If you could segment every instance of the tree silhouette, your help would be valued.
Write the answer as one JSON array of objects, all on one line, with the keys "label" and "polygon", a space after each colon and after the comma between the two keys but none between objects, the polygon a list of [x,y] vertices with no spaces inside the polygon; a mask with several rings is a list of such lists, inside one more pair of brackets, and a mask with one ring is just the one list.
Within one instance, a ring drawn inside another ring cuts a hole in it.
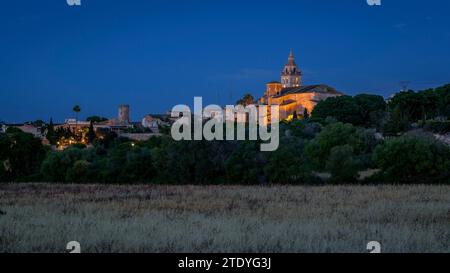
[{"label": "tree silhouette", "polygon": [[53,145],[56,143],[55,132],[54,128],[54,124],[52,118],[50,118],[50,121],[48,126],[47,129],[46,137],[50,144]]},{"label": "tree silhouette", "polygon": [[304,111],[303,116],[304,119],[308,119],[309,117],[308,111],[305,107]]},{"label": "tree silhouette", "polygon": [[96,135],[94,130],[93,121],[91,121],[90,124],[88,134],[88,142],[92,144],[96,138]]},{"label": "tree silhouette", "polygon": [[81,109],[79,105],[75,105],[73,108],[74,113],[75,111],[76,116],[76,120],[75,133],[76,134],[78,127],[78,113],[81,112]]},{"label": "tree silhouette", "polygon": [[238,101],[237,102],[238,105],[247,106],[253,104],[254,104],[254,98],[251,94],[247,93],[249,94],[246,94]]}]

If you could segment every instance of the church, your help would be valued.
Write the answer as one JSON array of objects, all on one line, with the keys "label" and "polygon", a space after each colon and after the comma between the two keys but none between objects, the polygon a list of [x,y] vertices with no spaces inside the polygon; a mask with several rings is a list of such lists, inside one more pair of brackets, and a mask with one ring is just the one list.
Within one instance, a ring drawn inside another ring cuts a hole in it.
[{"label": "church", "polygon": [[317,103],[330,97],[342,96],[343,94],[331,87],[323,84],[317,85],[302,85],[302,73],[295,62],[294,56],[292,50],[291,51],[288,58],[288,61],[281,73],[281,82],[275,81],[267,83],[265,93],[259,100],[259,105],[279,105],[280,116],[280,120],[289,119],[296,113],[299,115],[304,114],[305,108],[310,114]]}]

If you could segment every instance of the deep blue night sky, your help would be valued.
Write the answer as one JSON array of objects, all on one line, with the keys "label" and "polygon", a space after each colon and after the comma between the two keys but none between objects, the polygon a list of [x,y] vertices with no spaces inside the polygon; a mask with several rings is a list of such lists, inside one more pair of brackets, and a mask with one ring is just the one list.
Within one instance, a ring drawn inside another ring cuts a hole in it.
[{"label": "deep blue night sky", "polygon": [[247,91],[258,97],[264,92],[266,82],[277,80],[292,47],[297,63],[304,72],[304,84],[324,83],[348,94],[367,92],[387,96],[400,89],[400,81],[411,81],[409,88],[422,89],[450,82],[450,21],[447,16],[450,9],[450,1],[444,0],[382,0],[382,7],[369,7],[364,0],[267,1],[231,0],[197,1],[82,0],[81,7],[69,7],[64,0],[8,0],[0,3],[0,91],[1,97],[0,120],[11,122],[54,118],[57,122],[73,116],[71,110],[74,104],[80,104],[82,118],[95,114],[115,118],[118,104],[130,103],[133,120],[140,120],[146,113],[162,113],[177,104],[192,104],[194,96],[203,96],[206,103],[233,103]]}]

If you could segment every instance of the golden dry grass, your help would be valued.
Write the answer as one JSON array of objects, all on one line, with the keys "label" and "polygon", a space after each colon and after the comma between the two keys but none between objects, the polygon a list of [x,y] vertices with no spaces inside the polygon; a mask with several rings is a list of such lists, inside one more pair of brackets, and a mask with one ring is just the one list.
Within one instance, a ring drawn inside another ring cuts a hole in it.
[{"label": "golden dry grass", "polygon": [[284,186],[262,187],[224,186],[127,186],[93,185],[7,184],[0,184],[0,252],[64,252],[66,243],[74,240],[79,241],[83,252],[365,252],[367,241],[381,241],[384,252],[450,252],[450,186],[330,186],[318,187]]}]

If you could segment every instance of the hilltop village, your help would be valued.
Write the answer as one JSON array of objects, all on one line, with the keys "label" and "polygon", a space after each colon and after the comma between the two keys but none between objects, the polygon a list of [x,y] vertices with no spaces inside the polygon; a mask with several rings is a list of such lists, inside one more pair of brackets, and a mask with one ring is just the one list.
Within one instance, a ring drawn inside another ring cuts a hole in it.
[{"label": "hilltop village", "polygon": [[[114,133],[121,137],[127,138],[134,141],[145,141],[152,137],[161,135],[161,131],[166,129],[176,120],[171,115],[170,111],[164,114],[151,114],[144,116],[139,123],[131,120],[130,105],[119,105],[117,117],[109,119],[95,116],[82,121],[77,118],[67,118],[64,123],[60,124],[47,123],[43,121],[28,122],[23,124],[1,124],[0,132],[5,132],[8,127],[14,127],[42,139],[44,144],[53,145],[60,149],[76,144],[89,144],[89,134],[101,137],[108,133]],[[302,79],[303,74],[295,61],[294,55],[291,49],[286,65],[283,68],[280,75],[280,81],[267,82],[265,90],[260,98],[246,97],[237,102],[245,106],[251,104],[258,106],[264,105],[268,107],[268,113],[273,105],[279,105],[279,120],[289,120],[295,117],[305,115],[312,112],[317,103],[330,97],[335,97],[343,95],[334,88],[324,84],[304,85]],[[73,110],[77,117],[82,108],[76,105]],[[267,120],[270,124],[270,114],[268,114]]]}]

